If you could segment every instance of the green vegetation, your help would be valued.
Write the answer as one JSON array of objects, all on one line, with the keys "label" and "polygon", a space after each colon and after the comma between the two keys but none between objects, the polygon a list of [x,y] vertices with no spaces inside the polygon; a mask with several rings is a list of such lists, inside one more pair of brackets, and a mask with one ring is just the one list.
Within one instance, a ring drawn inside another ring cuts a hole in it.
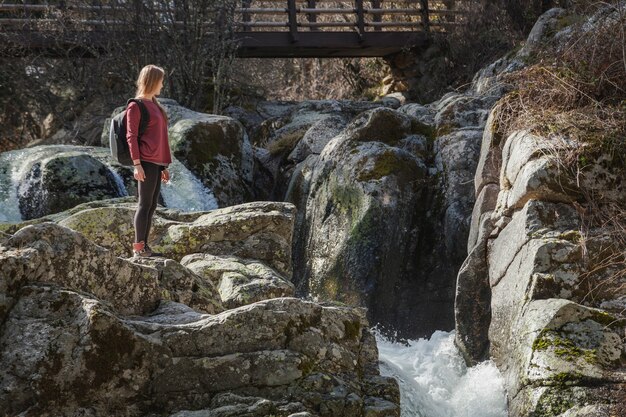
[{"label": "green vegetation", "polygon": [[579,358],[583,358],[587,363],[592,364],[597,362],[597,349],[587,349],[579,347],[571,340],[562,336],[557,332],[553,330],[546,330],[544,329],[534,341],[532,347],[534,351],[540,351],[552,348],[553,353],[557,356],[567,361],[574,362]]},{"label": "green vegetation", "polygon": [[359,172],[358,181],[368,181],[380,179],[395,172],[402,168],[399,165],[400,161],[398,156],[391,149],[377,156],[372,169]]},{"label": "green vegetation", "polygon": [[361,325],[359,321],[350,321],[344,320],[344,326],[345,330],[346,338],[358,340],[360,333],[361,329]]},{"label": "green vegetation", "polygon": [[[550,388],[549,390],[542,394],[532,415],[534,417],[551,417],[559,415],[576,405],[576,401],[568,390],[556,388]],[[564,381],[566,377],[564,376],[559,376],[559,380]]]}]

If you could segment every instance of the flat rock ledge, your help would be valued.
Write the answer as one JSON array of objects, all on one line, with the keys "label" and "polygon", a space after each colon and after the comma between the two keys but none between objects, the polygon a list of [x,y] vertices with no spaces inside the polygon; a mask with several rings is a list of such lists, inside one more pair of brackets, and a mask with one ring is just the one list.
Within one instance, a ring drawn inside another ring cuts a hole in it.
[{"label": "flat rock ledge", "polygon": [[[0,365],[4,371],[0,380],[0,410],[9,415],[34,416],[293,416],[400,416],[398,382],[379,373],[377,348],[363,309],[311,302],[287,296],[265,299],[291,290],[289,253],[278,252],[278,261],[244,256],[264,241],[253,236],[274,236],[271,242],[290,243],[289,216],[272,217],[270,208],[259,209],[258,221],[242,223],[242,213],[250,213],[251,206],[195,215],[177,215],[164,211],[160,220],[163,233],[154,238],[172,242],[172,228],[186,230],[178,247],[193,247],[191,252],[172,250],[178,259],[144,260],[137,262],[123,258],[71,228],[49,221],[7,229],[0,237]],[[190,229],[210,230],[214,239],[221,232],[235,237],[236,223],[252,228],[242,235],[247,243],[232,241],[231,250],[213,254],[204,249],[217,247],[198,243]],[[55,217],[55,221],[67,224],[81,216],[93,215],[94,207]],[[122,206],[107,211],[101,206],[100,215],[124,210]],[[266,281],[272,291],[262,292]],[[191,255],[181,263],[179,258]]]}]

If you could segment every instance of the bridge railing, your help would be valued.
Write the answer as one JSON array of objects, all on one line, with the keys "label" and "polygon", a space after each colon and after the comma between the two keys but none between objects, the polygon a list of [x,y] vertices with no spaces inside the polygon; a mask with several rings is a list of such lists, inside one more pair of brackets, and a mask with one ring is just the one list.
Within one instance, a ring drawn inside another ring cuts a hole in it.
[{"label": "bridge railing", "polygon": [[[236,30],[241,32],[260,31],[288,31],[294,36],[303,31],[355,31],[359,34],[392,30],[397,31],[421,31],[442,32],[462,21],[463,13],[462,6],[469,0],[355,0],[351,1],[317,0],[242,0],[240,7],[234,8]],[[176,0],[89,1],[85,0],[49,1],[43,4],[36,4],[32,3],[0,3],[0,30],[20,29],[25,30],[57,30],[70,27],[82,30],[93,31],[119,26],[121,31],[131,23],[153,27],[173,27],[189,25],[189,21],[183,12],[176,7]],[[218,8],[206,8],[202,11],[206,26],[214,24],[220,13]]]},{"label": "bridge railing", "polygon": [[396,30],[410,30],[443,31],[447,28],[458,24],[464,11],[456,7],[464,0],[449,1],[435,0],[401,0],[397,1],[379,0],[355,0],[351,2],[344,2],[332,0],[267,0],[261,1],[243,0],[241,9],[242,21],[239,23],[243,31],[281,30],[290,32],[328,30],[355,30],[360,33],[371,31]]}]

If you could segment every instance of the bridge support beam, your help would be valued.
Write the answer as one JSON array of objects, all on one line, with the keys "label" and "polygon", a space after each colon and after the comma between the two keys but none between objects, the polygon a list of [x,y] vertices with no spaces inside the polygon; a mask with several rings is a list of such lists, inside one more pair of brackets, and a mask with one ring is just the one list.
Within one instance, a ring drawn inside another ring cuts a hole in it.
[{"label": "bridge support beam", "polygon": [[427,34],[420,32],[394,32],[388,31],[366,32],[360,37],[356,32],[320,31],[298,32],[295,42],[289,32],[248,32],[235,34],[242,44],[237,53],[239,57],[317,57],[321,58],[342,57],[381,57],[398,53],[405,46],[423,47],[427,42]]}]

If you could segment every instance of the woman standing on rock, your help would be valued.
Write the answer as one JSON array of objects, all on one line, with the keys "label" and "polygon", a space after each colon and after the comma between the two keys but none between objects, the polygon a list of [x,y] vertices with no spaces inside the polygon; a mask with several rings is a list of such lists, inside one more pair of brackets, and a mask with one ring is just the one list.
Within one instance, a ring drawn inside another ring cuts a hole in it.
[{"label": "woman standing on rock", "polygon": [[128,105],[126,118],[127,122],[127,139],[134,166],[134,177],[138,182],[138,206],[134,217],[135,239],[133,246],[134,256],[148,257],[161,255],[152,251],[147,243],[153,216],[157,206],[160,190],[160,182],[169,182],[169,172],[167,168],[171,162],[171,153],[168,140],[168,119],[165,111],[156,98],[161,92],[165,73],[162,68],[152,65],[148,65],[141,69],[137,82],[136,98],[144,104],[149,115],[149,121],[140,139],[138,137],[141,114],[139,103],[132,102]]}]

